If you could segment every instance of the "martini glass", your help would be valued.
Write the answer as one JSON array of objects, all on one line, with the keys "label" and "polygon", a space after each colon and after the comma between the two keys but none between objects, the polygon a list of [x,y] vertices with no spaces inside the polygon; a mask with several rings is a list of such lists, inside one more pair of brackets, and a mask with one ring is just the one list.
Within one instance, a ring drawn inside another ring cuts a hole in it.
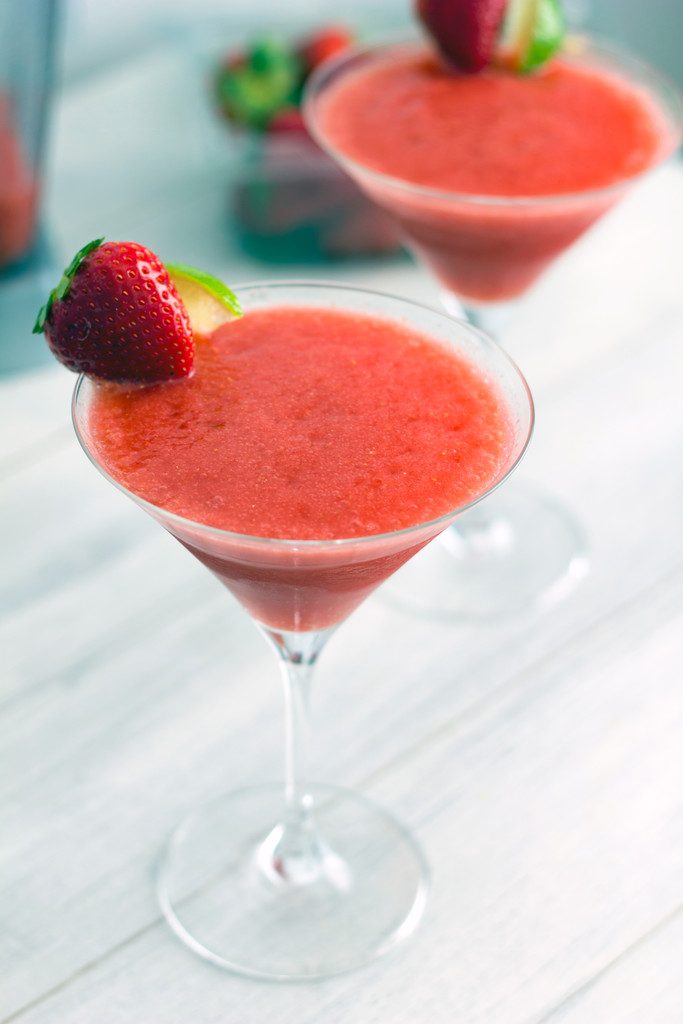
[{"label": "martini glass", "polygon": [[[452,522],[463,509],[455,508],[439,518],[388,533],[348,539],[299,541],[240,535],[187,520],[128,491],[99,462],[89,415],[97,384],[81,376],[72,402],[76,435],[89,458],[110,482],[144,509],[219,578],[245,608],[278,657],[285,692],[285,785],[266,785],[233,791],[196,810],[173,834],[157,875],[157,890],[163,913],[174,932],[193,950],[213,963],[255,977],[285,980],[324,977],[355,968],[384,953],[412,933],[422,915],[428,888],[428,871],[413,837],[391,816],[358,794],[311,783],[305,757],[306,711],[313,667],[332,632],[370,592]],[[528,444],[533,420],[532,398],[520,371],[501,349],[479,330],[420,304],[376,293],[333,285],[280,282],[245,286],[237,292],[245,312],[277,305],[336,308],[395,319],[464,355],[497,387],[514,429],[508,459],[486,493],[497,487],[517,465]]]},{"label": "martini glass", "polygon": [[[421,186],[377,171],[350,157],[328,140],[322,115],[326,98],[343,78],[380,62],[428,53],[423,42],[401,41],[350,50],[322,65],[309,82],[305,102],[306,121],[317,142],[351,174],[366,193],[393,216],[409,249],[430,269],[439,283],[444,308],[497,336],[514,313],[514,301],[526,292],[549,265],[629,191],[640,174],[603,188],[553,196],[506,197],[455,193]],[[389,593],[400,605],[432,615],[489,616],[537,605],[549,605],[565,595],[587,571],[588,562],[583,534],[571,515],[556,500],[526,485],[518,484],[461,517],[442,536],[443,543],[413,561],[390,585]],[[680,141],[681,107],[677,92],[662,77],[633,58],[582,40],[580,50],[564,59],[605,71],[647,92],[662,123],[662,144],[648,171],[671,154]],[[451,557],[443,557],[444,545]]]}]

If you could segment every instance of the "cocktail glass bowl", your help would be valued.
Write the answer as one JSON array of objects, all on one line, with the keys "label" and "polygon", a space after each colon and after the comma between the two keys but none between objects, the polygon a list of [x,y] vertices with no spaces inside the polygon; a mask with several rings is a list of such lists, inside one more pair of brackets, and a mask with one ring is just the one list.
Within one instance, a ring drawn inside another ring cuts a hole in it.
[{"label": "cocktail glass bowl", "polygon": [[[251,976],[281,980],[322,977],[355,968],[390,949],[414,930],[423,911],[427,890],[427,866],[413,837],[390,816],[358,794],[311,784],[304,757],[305,714],[313,665],[331,633],[375,587],[443,530],[464,510],[456,507],[436,519],[384,534],[331,540],[285,540],[239,534],[187,520],[127,490],[103,467],[89,413],[98,384],[81,376],[74,393],[73,416],[77,436],[88,457],[110,482],[145,510],[213,572],[245,608],[278,655],[285,691],[286,721],[285,783],[233,791],[196,810],[175,830],[156,879],[159,901],[170,926],[192,950],[214,963]],[[278,305],[335,308],[394,319],[466,356],[498,388],[514,429],[506,462],[485,493],[498,487],[518,463],[528,444],[533,422],[533,403],[521,372],[493,341],[471,326],[417,303],[363,290],[319,283],[282,282],[244,286],[237,291],[245,312]]]},{"label": "cocktail glass bowl", "polygon": [[[326,98],[344,78],[385,61],[427,52],[425,43],[411,40],[367,46],[349,51],[323,64],[309,81],[304,109],[311,133],[374,200],[394,217],[407,246],[438,280],[444,305],[454,316],[463,316],[492,334],[514,314],[514,302],[532,286],[547,267],[623,197],[647,171],[619,181],[607,187],[551,196],[498,196],[451,192],[427,187],[379,171],[346,154],[328,138],[323,115]],[[552,603],[566,594],[588,569],[587,549],[582,529],[560,503],[531,487],[517,485],[461,518],[442,536],[449,558],[433,549],[415,560],[385,590],[400,605],[432,615],[489,616]],[[637,59],[583,39],[563,58],[618,76],[647,93],[662,119],[662,145],[647,170],[654,168],[674,152],[681,139],[681,101],[674,86]]]}]

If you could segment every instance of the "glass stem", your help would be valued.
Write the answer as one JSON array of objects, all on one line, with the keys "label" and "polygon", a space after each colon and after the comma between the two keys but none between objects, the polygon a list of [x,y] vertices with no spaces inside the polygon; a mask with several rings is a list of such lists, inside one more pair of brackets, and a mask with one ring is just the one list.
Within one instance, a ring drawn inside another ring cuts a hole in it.
[{"label": "glass stem", "polygon": [[258,860],[262,869],[271,881],[278,884],[301,885],[315,881],[324,869],[326,852],[314,819],[308,766],[309,744],[309,726],[308,705],[313,668],[332,629],[313,633],[286,633],[263,630],[277,653],[284,687],[285,707],[285,752],[284,805],[282,821],[273,829],[260,848]]},{"label": "glass stem", "polygon": [[515,323],[516,303],[512,301],[477,305],[465,302],[461,303],[462,313],[465,319],[475,327],[487,334],[495,341],[500,343],[502,337],[506,336],[511,323]]},{"label": "glass stem", "polygon": [[298,820],[308,812],[306,786],[309,781],[310,727],[309,715],[310,695],[310,687],[315,661],[295,660],[280,656],[280,667],[284,689],[285,707],[285,816],[287,820]]},{"label": "glass stem", "polygon": [[[475,560],[495,560],[509,551],[515,544],[514,532],[507,519],[495,514],[495,504],[487,501],[483,508],[479,505],[459,516],[440,537],[441,542],[453,556],[460,559]],[[472,304],[444,291],[441,296],[443,305],[451,315],[465,319],[476,328],[488,334],[497,343],[511,318],[515,305],[511,302],[480,304]]]}]

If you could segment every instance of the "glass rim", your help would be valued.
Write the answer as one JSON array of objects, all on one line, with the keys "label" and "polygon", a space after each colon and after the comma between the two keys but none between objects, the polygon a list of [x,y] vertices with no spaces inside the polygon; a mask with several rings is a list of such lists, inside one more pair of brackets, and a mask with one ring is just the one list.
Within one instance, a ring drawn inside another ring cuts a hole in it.
[{"label": "glass rim", "polygon": [[350,173],[364,176],[372,181],[418,197],[462,205],[485,206],[504,208],[529,207],[539,208],[560,204],[573,204],[606,198],[644,177],[669,159],[679,146],[683,137],[683,94],[668,76],[623,48],[616,46],[598,36],[574,34],[570,37],[586,44],[581,54],[559,53],[564,59],[578,61],[586,53],[613,60],[634,69],[649,81],[649,89],[670,130],[670,137],[652,162],[646,167],[611,184],[583,190],[545,195],[522,195],[506,196],[453,191],[423,185],[373,169],[348,156],[329,142],[319,128],[314,106],[329,76],[351,61],[395,48],[410,46],[423,48],[427,43],[419,36],[400,33],[349,48],[323,62],[308,79],[304,89],[302,110],[306,126],[316,143],[333,159]]},{"label": "glass rim", "polygon": [[71,418],[76,438],[86,456],[105,479],[155,518],[161,518],[186,529],[208,537],[225,539],[244,544],[266,546],[271,550],[313,550],[349,548],[355,545],[366,546],[438,527],[443,523],[444,529],[454,517],[471,508],[503,484],[519,464],[529,445],[535,424],[535,408],[530,388],[520,368],[504,349],[485,333],[464,320],[460,320],[427,304],[381,291],[348,285],[322,279],[284,279],[272,281],[262,280],[249,281],[234,288],[238,295],[248,290],[262,289],[323,288],[386,299],[428,312],[451,323],[495,350],[517,377],[528,404],[529,422],[519,452],[505,472],[497,481],[472,500],[435,518],[393,531],[350,537],[323,539],[309,539],[277,538],[238,533],[187,518],[146,500],[117,481],[104,467],[90,448],[79,425],[78,403],[82,388],[90,379],[86,374],[80,373],[73,390],[71,404]]}]

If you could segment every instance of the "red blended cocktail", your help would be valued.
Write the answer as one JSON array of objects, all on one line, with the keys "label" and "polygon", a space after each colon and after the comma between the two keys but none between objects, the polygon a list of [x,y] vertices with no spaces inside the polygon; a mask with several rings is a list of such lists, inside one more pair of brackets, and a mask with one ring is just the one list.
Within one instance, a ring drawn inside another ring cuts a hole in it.
[{"label": "red blended cocktail", "polygon": [[[341,309],[284,306],[253,310],[197,345],[195,373],[169,386],[123,388],[116,384],[89,385],[88,428],[89,448],[111,477],[143,500],[185,519],[231,533],[289,541],[333,541],[401,531],[436,519],[475,500],[505,472],[514,443],[514,431],[503,397],[476,365],[407,325]],[[248,571],[219,544],[205,551],[200,538],[184,532],[182,540],[226,582],[259,622],[271,628],[308,631],[333,626],[415,549],[414,542],[357,564],[353,578],[328,566],[323,582],[316,558],[285,559],[280,571],[258,558]]]},{"label": "red blended cocktail", "polygon": [[542,271],[622,195],[630,182],[669,155],[677,142],[677,127],[662,87],[639,64],[586,45],[575,54],[560,56],[531,76],[493,68],[473,76],[448,71],[426,44],[408,44],[363,50],[334,64],[319,81],[313,121],[318,137],[397,219],[409,244],[425,259],[444,286],[468,304],[511,300],[526,291]]},{"label": "red blended cocktail", "polygon": [[[456,515],[497,486],[519,462],[530,436],[533,413],[529,392],[519,371],[498,346],[476,329],[413,302],[340,286],[288,283],[248,286],[237,291],[245,315],[196,340],[193,373],[160,383],[129,385],[81,377],[74,398],[74,423],[86,453],[107,477],[145,509],[218,576],[249,611],[280,657],[288,710],[285,803],[280,786],[255,787],[229,794],[197,812],[175,832],[159,875],[158,894],[167,920],[185,943],[213,962],[258,977],[301,978],[331,975],[368,962],[412,932],[424,909],[427,887],[424,860],[410,836],[389,816],[358,796],[326,786],[311,786],[301,766],[301,721],[313,664],[332,631],[375,587],[452,522]],[[58,313],[52,313],[51,330],[59,330]]]},{"label": "red blended cocktail", "polygon": [[[580,40],[570,40],[564,50],[531,75],[492,64],[475,74],[459,71],[426,42],[391,43],[351,51],[321,66],[309,85],[306,107],[308,124],[317,139],[396,220],[407,244],[433,272],[442,286],[442,301],[451,312],[463,311],[477,325],[495,324],[506,304],[526,291],[550,263],[626,193],[631,184],[671,154],[680,139],[680,106],[675,92],[659,76],[636,61]],[[452,558],[438,561],[434,552],[415,561],[391,587],[400,603],[427,612],[487,616],[557,599],[586,572],[587,562],[582,534],[562,507],[534,491],[516,488],[471,516],[463,516],[445,536]]]}]

